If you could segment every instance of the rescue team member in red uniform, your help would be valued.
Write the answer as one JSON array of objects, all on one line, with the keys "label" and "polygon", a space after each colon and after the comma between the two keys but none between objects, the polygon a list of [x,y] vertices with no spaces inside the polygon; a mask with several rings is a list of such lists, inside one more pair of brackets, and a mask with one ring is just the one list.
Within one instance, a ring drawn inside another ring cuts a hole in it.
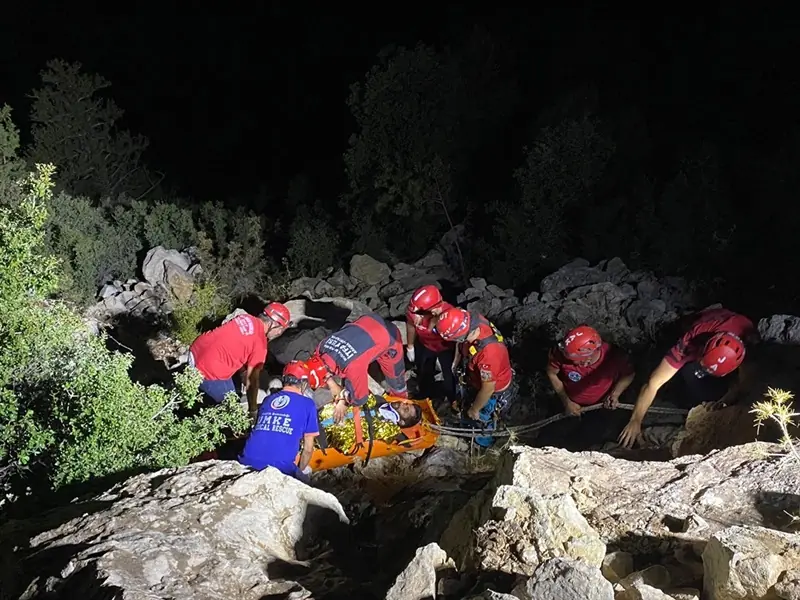
[{"label": "rescue team member in red uniform", "polygon": [[438,359],[442,374],[444,397],[451,402],[455,399],[456,382],[453,370],[455,359],[455,344],[445,340],[433,330],[436,317],[453,306],[443,300],[440,290],[435,285],[426,285],[418,289],[413,293],[406,311],[407,325],[407,334],[406,355],[409,361],[415,365],[420,397],[433,397],[434,393],[435,366]]},{"label": "rescue team member in red uniform", "polygon": [[643,418],[662,386],[680,371],[686,384],[692,406],[705,402],[714,402],[717,407],[733,400],[741,384],[741,378],[738,369],[745,358],[745,340],[752,342],[758,339],[757,330],[750,319],[724,308],[710,308],[700,312],[694,322],[678,342],[667,353],[641,389],[629,422],[619,437],[620,444],[627,448],[631,448],[640,435]]},{"label": "rescue team member in red uniform", "polygon": [[[326,383],[334,398],[334,421],[339,424],[344,416],[348,405],[362,406],[369,399],[368,368],[373,361],[377,361],[383,373],[391,394],[398,397],[407,398],[407,393],[402,339],[399,329],[376,314],[369,314],[360,317],[324,339],[319,344],[315,354],[324,364],[329,374]],[[337,384],[333,376],[344,379],[344,388]]]},{"label": "rescue team member in red uniform", "polygon": [[281,303],[269,303],[259,317],[247,314],[238,315],[223,325],[201,335],[190,346],[189,364],[197,368],[205,378],[199,388],[216,403],[221,403],[228,392],[237,392],[231,377],[246,366],[245,382],[249,408],[252,415],[256,415],[260,373],[266,360],[269,341],[279,336],[291,325],[289,309]]},{"label": "rescue team member in red uniform", "polygon": [[586,325],[582,325],[568,332],[558,348],[551,350],[546,371],[555,392],[563,404],[565,413],[574,416],[580,415],[582,407],[591,406],[603,401],[608,408],[615,408],[618,404],[620,396],[632,383],[634,376],[634,370],[627,356],[623,351],[604,342],[596,330]]},{"label": "rescue team member in red uniform", "polygon": [[597,331],[585,324],[568,332],[558,346],[550,351],[546,372],[566,414],[581,417],[558,421],[542,430],[537,440],[537,445],[560,446],[572,451],[582,450],[592,445],[615,439],[627,420],[627,415],[606,411],[593,411],[582,414],[582,409],[602,402],[609,410],[616,407],[622,394],[634,380],[634,370],[625,352],[603,341]]},{"label": "rescue team member in red uniform", "polygon": [[[518,390],[506,345],[500,332],[482,315],[468,312],[458,307],[453,307],[442,313],[436,323],[436,331],[447,341],[457,343],[461,361],[464,366],[469,386],[472,388],[462,400],[462,414],[466,410],[465,425],[470,426],[478,425],[486,430],[494,429],[495,417],[500,418],[516,397]],[[474,442],[485,447],[490,446],[494,439],[490,437],[477,437]]]}]

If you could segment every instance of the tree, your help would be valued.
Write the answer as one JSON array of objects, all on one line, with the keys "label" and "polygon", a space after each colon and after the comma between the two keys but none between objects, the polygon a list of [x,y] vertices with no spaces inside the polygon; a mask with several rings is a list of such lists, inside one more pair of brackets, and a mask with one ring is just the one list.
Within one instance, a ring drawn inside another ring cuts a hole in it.
[{"label": "tree", "polygon": [[494,272],[505,285],[517,285],[532,279],[544,270],[558,268],[572,253],[567,241],[587,234],[576,226],[577,222],[570,216],[586,210],[590,205],[591,195],[615,149],[614,143],[604,131],[600,120],[589,115],[578,118],[567,118],[555,126],[544,127],[526,152],[525,163],[514,171],[514,178],[519,186],[520,200],[516,203],[494,203]]},{"label": "tree", "polygon": [[[104,337],[92,335],[77,312],[53,297],[58,287],[59,261],[44,250],[47,204],[52,193],[53,165],[37,165],[36,171],[18,182],[0,182],[6,191],[0,206],[0,485],[19,480],[29,484],[43,480],[56,487],[139,468],[154,468],[181,465],[223,441],[225,427],[239,433],[246,429],[247,417],[235,398],[219,407],[198,408],[199,373],[192,369],[178,376],[171,388],[135,384],[128,375],[133,356],[107,350]],[[9,134],[0,127],[0,139]]]},{"label": "tree", "polygon": [[[636,250],[643,260],[644,266],[663,273],[698,275],[704,276],[715,271],[716,264],[725,264],[723,258],[729,250],[735,230],[735,222],[720,185],[720,174],[718,151],[713,144],[703,143],[689,149],[680,159],[672,176],[658,190],[637,202],[638,208],[633,228]],[[692,274],[691,269],[698,264],[697,257],[702,254],[704,258],[703,272]]]},{"label": "tree", "polygon": [[142,163],[142,155],[148,146],[147,138],[118,128],[117,123],[125,113],[111,100],[102,97],[101,92],[112,85],[100,75],[81,73],[82,65],[57,59],[48,62],[47,67],[41,74],[43,86],[30,94],[33,101],[31,114],[33,142],[25,157],[32,163],[54,163],[59,171],[60,185],[72,194],[85,196],[110,203],[116,203],[124,192],[134,198],[140,198],[154,190],[161,179],[152,176]]},{"label": "tree", "polygon": [[[463,47],[441,50],[419,43],[415,48],[384,49],[379,56],[379,63],[370,69],[362,83],[353,84],[348,102],[357,124],[357,133],[352,136],[345,160],[350,190],[343,197],[342,205],[351,217],[356,248],[363,252],[385,245],[402,258],[412,257],[423,251],[465,214],[467,205],[466,175],[476,152],[506,119],[515,100],[512,83],[501,78],[486,38],[475,36]],[[446,215],[439,198],[443,189],[449,190]]]},{"label": "tree", "polygon": [[313,277],[323,270],[336,264],[340,239],[339,235],[327,216],[319,201],[309,208],[303,208],[297,209],[290,228],[289,247],[287,254],[287,258],[292,268],[299,274]]},{"label": "tree", "polygon": [[[25,174],[25,162],[19,158],[18,153],[20,142],[19,132],[11,118],[11,108],[5,105],[0,108],[0,186],[12,186]],[[5,187],[0,187],[0,195],[4,195],[7,190]]]}]

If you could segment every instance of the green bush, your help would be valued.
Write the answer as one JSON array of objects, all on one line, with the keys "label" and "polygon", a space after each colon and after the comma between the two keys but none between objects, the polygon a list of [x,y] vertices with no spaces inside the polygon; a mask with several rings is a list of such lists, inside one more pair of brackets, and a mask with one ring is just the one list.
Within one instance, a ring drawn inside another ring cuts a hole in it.
[{"label": "green bush", "polygon": [[214,283],[207,281],[202,281],[195,284],[192,295],[187,302],[174,302],[172,317],[172,332],[175,338],[186,344],[190,344],[203,330],[202,324],[207,319],[214,321],[225,316],[231,309],[231,305],[220,297],[217,292],[217,287]]},{"label": "green bush", "polygon": [[[22,476],[27,468],[43,475],[55,487],[144,467],[162,467],[186,464],[192,457],[221,443],[225,427],[244,432],[247,422],[245,413],[234,399],[218,407],[197,409],[199,374],[193,369],[176,377],[174,389],[134,384],[128,373],[133,357],[107,350],[103,337],[90,335],[80,316],[60,301],[49,299],[58,286],[58,261],[42,250],[47,220],[46,206],[50,202],[52,166],[39,166],[37,171],[0,202],[0,474]],[[188,409],[193,415],[179,419],[177,408]]]},{"label": "green bush", "polygon": [[[313,276],[338,262],[338,251],[340,240],[338,233],[328,220],[320,220],[312,221],[307,211],[299,211],[291,226],[290,231],[289,249],[286,256],[297,271],[306,276]],[[318,215],[326,214],[320,205],[313,212]]]},{"label": "green bush", "polygon": [[24,176],[25,170],[25,162],[17,156],[20,144],[19,132],[11,118],[11,109],[6,104],[0,108],[0,194],[3,194],[8,186],[12,186],[20,177]]},{"label": "green bush", "polygon": [[[148,170],[141,158],[149,143],[145,138],[118,127],[123,111],[105,93],[111,84],[100,75],[84,72],[80,64],[53,59],[41,74],[41,86],[32,91],[32,142],[24,151],[30,163],[56,164],[63,193],[48,197],[47,250],[63,261],[60,294],[83,307],[94,300],[99,287],[106,280],[134,278],[142,251],[159,245],[180,250],[198,246],[206,238],[210,243],[210,249],[203,258],[203,269],[212,275],[220,295],[231,300],[262,292],[269,281],[270,266],[264,259],[264,224],[259,217],[243,209],[231,210],[218,203],[207,203],[199,207],[175,198],[164,199],[160,186],[160,178]],[[19,135],[10,118],[10,108],[0,109],[0,181],[13,181],[24,173],[24,162],[18,157]]]},{"label": "green bush", "polygon": [[614,141],[605,133],[602,123],[596,118],[585,116],[580,119],[566,119],[554,127],[547,126],[540,131],[533,145],[526,149],[525,163],[514,171],[514,177],[520,189],[520,200],[515,203],[495,203],[492,209],[495,218],[493,276],[500,285],[510,286],[528,281],[535,275],[560,267],[571,256],[569,242],[575,226],[570,222],[574,214],[585,208],[615,149]]},{"label": "green bush", "polygon": [[264,240],[265,228],[261,218],[250,211],[240,208],[233,210],[225,209],[221,203],[208,203],[201,205],[197,219],[197,226],[200,233],[198,237],[203,268],[207,276],[215,281],[221,295],[232,300],[238,300],[252,294],[262,294],[269,281],[269,274],[273,267],[267,260],[264,253]]},{"label": "green bush", "polygon": [[207,279],[214,281],[218,294],[228,302],[252,294],[263,294],[270,281],[269,273],[275,269],[264,257],[263,225],[257,216],[241,209],[230,210],[217,203],[207,203],[194,210],[177,201],[171,203],[134,200],[111,208],[97,204],[86,198],[62,193],[47,198],[46,250],[61,260],[60,294],[65,298],[82,306],[92,303],[101,284],[112,279],[124,280],[136,276],[142,251],[159,245],[180,250],[197,248]]},{"label": "green bush", "polygon": [[137,268],[137,254],[144,248],[135,228],[127,219],[119,223],[114,217],[109,217],[104,209],[95,205],[87,197],[71,196],[62,192],[47,199],[48,220],[46,226],[45,242],[47,251],[60,259],[61,264],[60,291],[64,297],[80,305],[86,305],[92,302],[100,285],[105,281],[133,277]]}]

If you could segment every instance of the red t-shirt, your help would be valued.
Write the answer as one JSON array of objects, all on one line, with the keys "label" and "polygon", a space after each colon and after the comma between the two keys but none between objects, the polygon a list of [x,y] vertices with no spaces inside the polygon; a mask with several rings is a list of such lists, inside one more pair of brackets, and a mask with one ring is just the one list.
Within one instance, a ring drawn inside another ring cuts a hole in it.
[{"label": "red t-shirt", "polygon": [[253,367],[264,364],[267,353],[267,341],[263,322],[258,318],[251,315],[239,315],[221,326],[201,335],[192,343],[190,350],[194,358],[196,368],[200,371],[206,380],[225,380],[230,378],[245,365]]},{"label": "red t-shirt", "polygon": [[[487,344],[474,355],[470,352],[470,348],[475,346],[475,342],[471,343],[464,342],[461,346],[462,355],[467,358],[467,376],[472,386],[479,389],[484,381],[494,381],[496,392],[504,391],[511,383],[513,374],[507,347],[504,343],[497,342]],[[480,332],[479,340],[494,335],[491,327],[481,324],[479,328]]]},{"label": "red t-shirt", "polygon": [[606,343],[601,344],[599,359],[591,365],[584,366],[573,363],[562,354],[560,350],[554,349],[550,351],[549,360],[549,367],[557,370],[559,379],[564,384],[565,390],[570,399],[577,404],[584,406],[592,405],[604,400],[614,384],[621,378],[633,373],[633,368],[626,354],[621,350]]},{"label": "red t-shirt", "polygon": [[[406,314],[408,323],[415,329],[417,337],[422,345],[426,348],[434,352],[439,353],[453,347],[454,343],[445,341],[441,336],[432,330],[437,319],[431,315],[418,315],[407,310]],[[443,312],[453,306],[443,302]]]},{"label": "red t-shirt", "polygon": [[723,332],[732,333],[743,339],[755,334],[757,330],[751,320],[744,316],[723,308],[714,308],[702,311],[691,327],[682,337],[675,346],[670,349],[664,358],[668,364],[674,368],[679,369],[685,365],[699,359],[708,340],[713,334]]}]

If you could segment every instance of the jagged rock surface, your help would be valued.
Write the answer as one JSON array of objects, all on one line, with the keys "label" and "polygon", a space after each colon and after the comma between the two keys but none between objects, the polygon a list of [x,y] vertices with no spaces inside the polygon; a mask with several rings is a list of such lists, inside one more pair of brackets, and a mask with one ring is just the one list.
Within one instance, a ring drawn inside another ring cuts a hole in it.
[{"label": "jagged rock surface", "polygon": [[[132,600],[159,598],[227,599],[234,598],[259,600],[271,594],[287,594],[298,587],[294,581],[271,580],[266,571],[271,563],[303,564],[297,560],[296,548],[320,514],[330,512],[346,523],[347,518],[336,496],[305,485],[271,468],[253,473],[235,462],[211,461],[134,477],[92,500],[44,515],[45,522],[55,526],[31,538],[17,569],[31,578],[28,582],[20,576],[14,583],[4,576],[4,587],[23,586],[15,591],[22,600],[50,594],[66,598],[96,598],[117,597]],[[2,529],[1,539],[12,540],[24,530],[24,524],[11,522]]]},{"label": "jagged rock surface", "polygon": [[386,600],[423,600],[436,596],[437,582],[436,572],[445,567],[455,567],[445,552],[435,543],[431,543],[417,550],[416,554],[407,567],[397,578],[395,582],[386,595]]},{"label": "jagged rock surface", "polygon": [[[786,598],[786,594],[775,594],[778,581],[784,582],[792,576],[786,573],[800,566],[800,536],[785,533],[760,527],[750,528],[734,526],[715,533],[703,551],[703,560],[705,567],[705,590],[711,600],[769,600],[773,598]],[[792,593],[788,586],[778,585],[781,591]]]},{"label": "jagged rock surface", "polygon": [[[541,281],[540,290],[522,298],[517,297],[513,289],[502,289],[481,278],[473,278],[455,300],[465,308],[481,312],[501,326],[507,326],[517,323],[527,328],[547,328],[551,335],[561,334],[568,328],[584,322],[592,323],[610,340],[629,346],[651,339],[660,326],[675,320],[697,306],[690,285],[679,277],[660,280],[650,273],[630,271],[618,257],[592,266],[584,259],[576,259]],[[392,268],[364,255],[352,257],[349,276],[342,269],[322,277],[297,279],[291,286],[291,294],[322,302],[339,297],[356,298],[360,304],[388,318],[402,319],[411,294],[419,286],[430,284],[458,286],[459,279],[449,267],[441,253],[434,250],[412,265],[400,263]]]},{"label": "jagged rock surface", "polygon": [[[552,448],[512,447],[503,459],[491,484],[474,497],[453,519],[439,543],[459,565],[482,569],[487,556],[503,557],[489,566],[528,576],[541,560],[556,556],[576,557],[599,567],[603,552],[596,561],[592,529],[609,549],[638,555],[658,556],[672,570],[671,586],[684,587],[702,580],[701,552],[712,535],[731,525],[779,527],[788,525],[787,514],[800,508],[795,491],[800,487],[800,470],[774,454],[779,448],[766,443],[753,443],[714,452],[706,456],[687,456],[667,462],[633,462],[594,452],[574,453]],[[551,554],[525,552],[536,530],[538,540],[554,539],[553,533],[569,529],[551,524],[544,533],[537,526],[541,519],[497,499],[510,497],[511,493],[521,498],[532,496],[565,508],[565,497],[576,506],[579,517],[562,520],[575,525],[574,534],[561,537],[583,547],[583,552],[569,551],[564,543],[547,544]],[[481,537],[486,530],[507,531],[511,522],[519,535]],[[586,525],[576,526],[585,518]]]},{"label": "jagged rock surface", "polygon": [[173,301],[188,301],[191,297],[194,287],[195,278],[202,273],[202,268],[191,250],[183,252],[158,246],[148,251],[141,265],[143,280],[132,278],[125,282],[115,281],[104,284],[98,293],[99,302],[88,309],[87,315],[98,322],[103,322],[126,315],[142,319],[155,320],[173,311]]},{"label": "jagged rock surface", "polygon": [[614,593],[611,583],[604,579],[599,569],[582,561],[560,557],[550,559],[540,565],[534,572],[533,576],[514,590],[513,594],[521,600],[614,600]]},{"label": "jagged rock surface", "polygon": [[[234,462],[211,461],[134,477],[99,496],[29,521],[8,523],[0,528],[3,593],[14,598],[62,597],[188,600],[210,598],[339,598],[344,590],[356,598],[408,597],[467,598],[571,598],[591,587],[605,599],[613,580],[617,600],[696,600],[703,580],[712,600],[790,600],[796,597],[800,568],[800,537],[770,529],[790,524],[785,513],[796,514],[800,469],[790,461],[774,455],[778,447],[755,442],[700,456],[689,456],[667,462],[632,462],[597,453],[574,454],[562,450],[511,447],[492,475],[419,475],[427,457],[396,456],[393,465],[375,460],[366,468],[320,474],[314,479],[339,498],[268,469],[254,474]],[[354,524],[346,526],[343,505]],[[562,596],[546,596],[557,588]]]}]

